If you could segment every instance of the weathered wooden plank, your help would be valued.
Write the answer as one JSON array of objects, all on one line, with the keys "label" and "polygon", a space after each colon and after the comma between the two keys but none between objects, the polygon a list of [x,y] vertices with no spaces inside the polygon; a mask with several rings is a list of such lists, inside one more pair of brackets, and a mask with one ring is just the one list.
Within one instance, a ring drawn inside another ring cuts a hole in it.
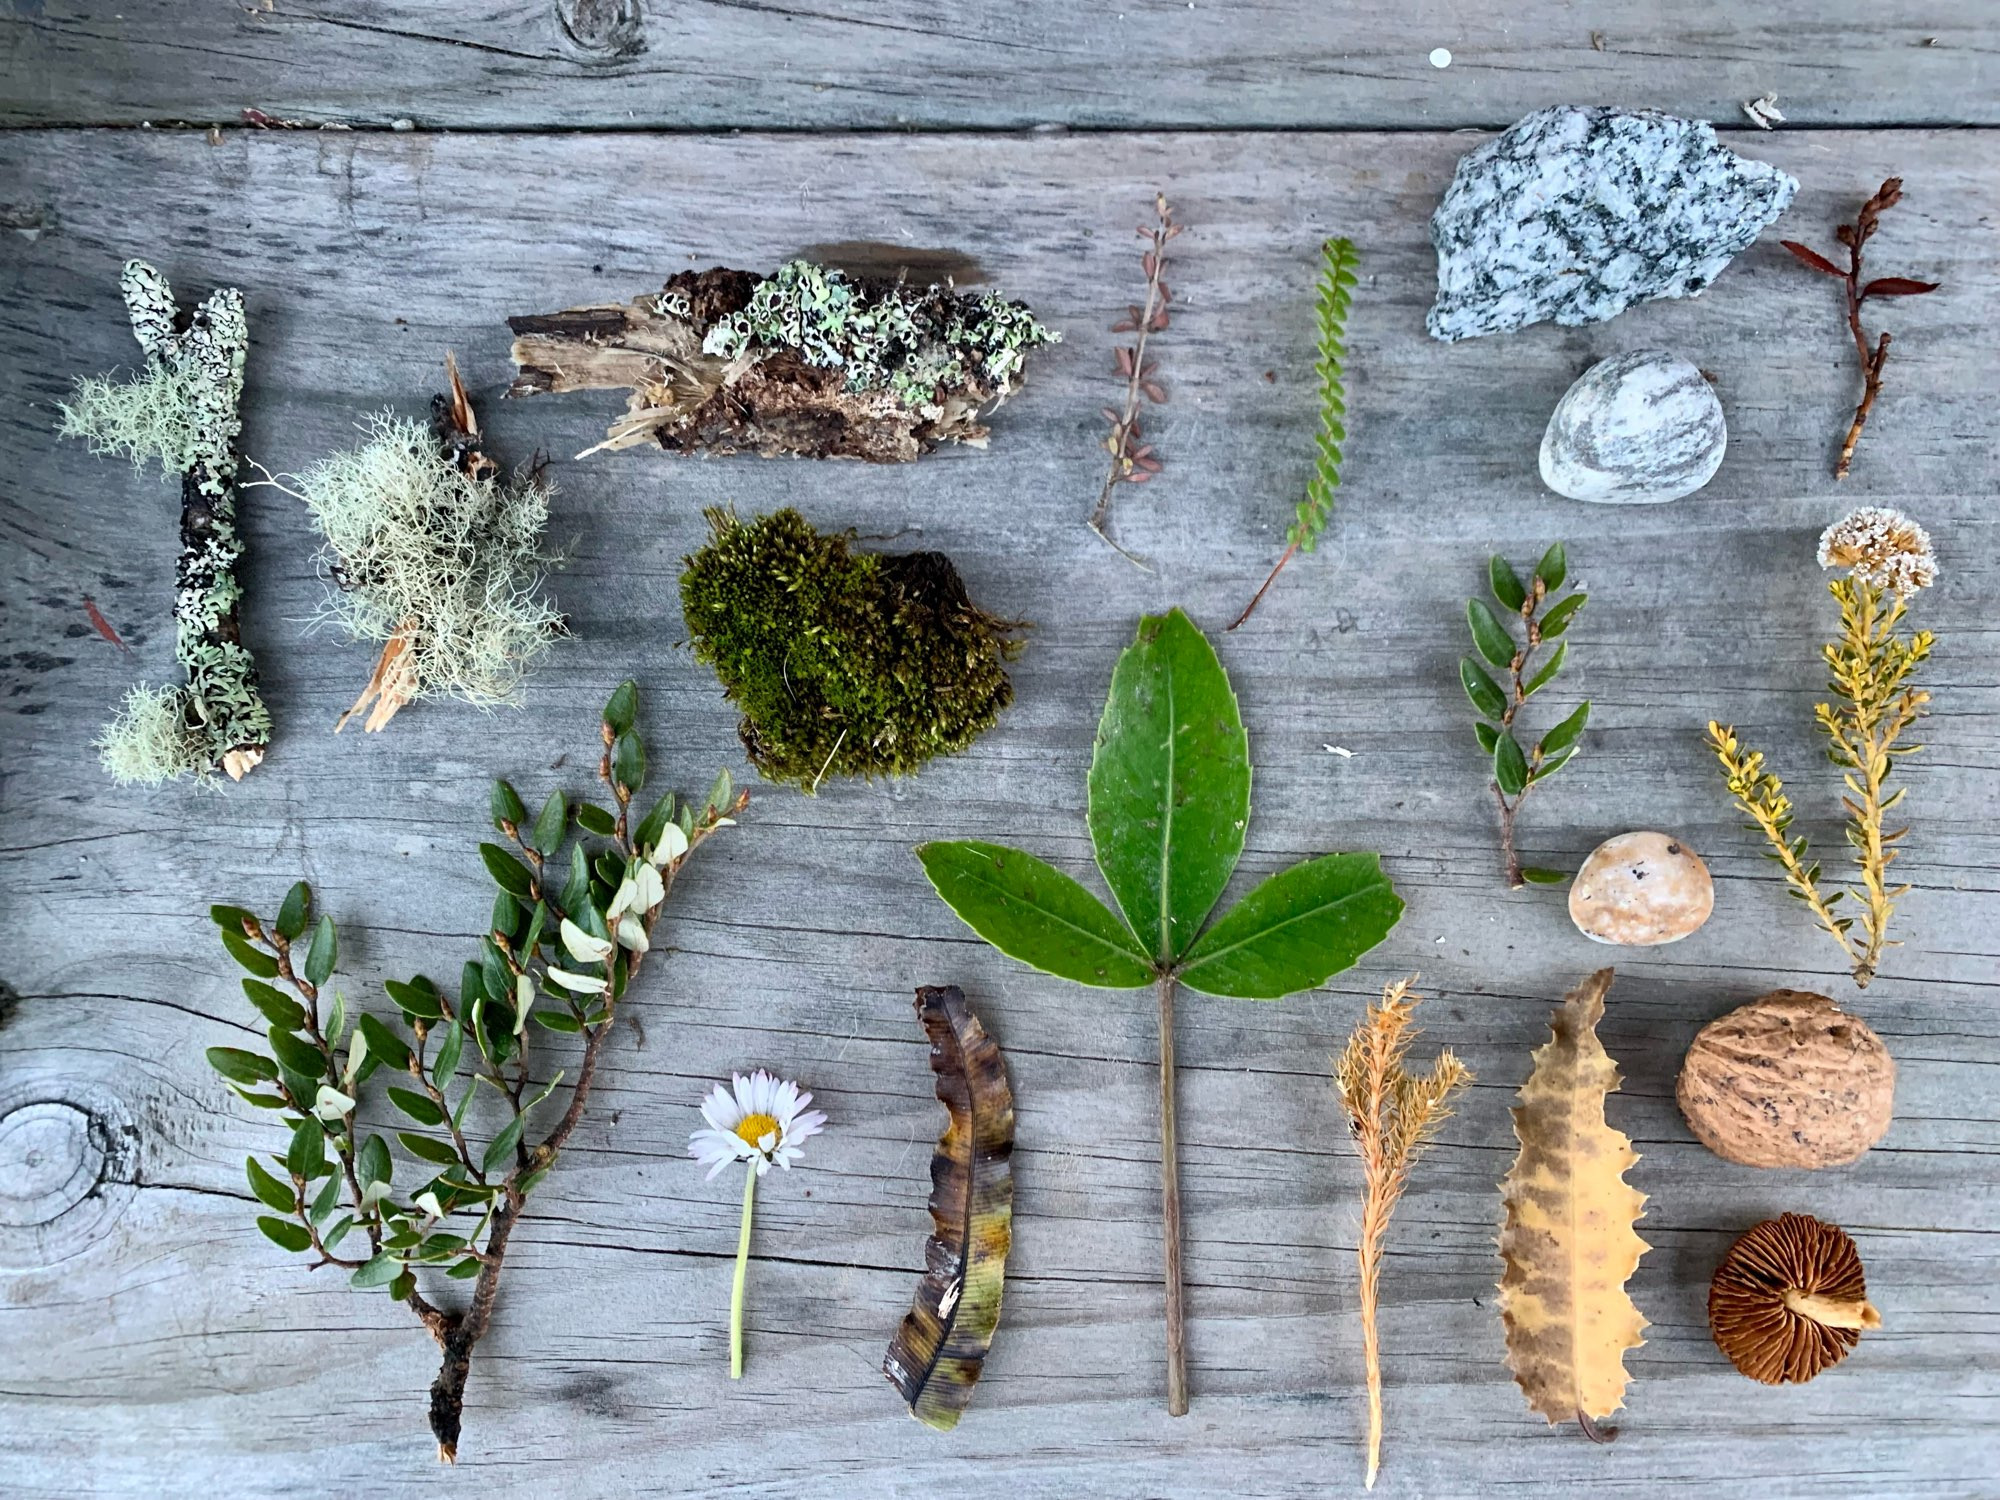
[{"label": "weathered wooden plank", "polygon": [[[944,1483],[999,1483],[1022,1497],[1317,1493],[1358,1476],[1363,1423],[1349,1275],[1358,1179],[1323,1069],[1372,985],[1423,968],[1433,1033],[1482,1075],[1398,1217],[1385,1293],[1389,1495],[1586,1486],[1594,1493],[1963,1496],[1987,1483],[2000,1364],[1995,791],[1995,352],[1982,315],[2000,289],[2000,250],[1977,224],[1997,172],[1961,135],[1900,131],[1754,141],[1805,183],[1783,231],[1817,239],[1882,175],[1902,171],[1911,195],[1879,240],[1883,268],[1940,277],[1948,290],[1892,309],[1898,361],[1849,486],[1826,477],[1854,383],[1832,292],[1765,243],[1695,302],[1444,349],[1421,333],[1432,277],[1423,221],[1465,140],[1432,135],[806,138],[22,135],[0,139],[6,193],[41,228],[0,238],[0,418],[17,464],[2,508],[0,976],[24,997],[1,1029],[0,1317],[0,1450],[9,1494],[433,1492],[915,1495]],[[343,922],[351,984],[453,960],[488,900],[473,854],[489,774],[580,783],[603,693],[636,673],[661,775],[692,786],[738,755],[729,708],[681,651],[673,581],[706,504],[734,502],[947,549],[987,606],[1038,621],[1001,725],[969,753],[904,784],[767,792],[676,893],[673,958],[650,977],[588,1123],[531,1214],[470,1390],[464,1478],[438,1476],[420,1422],[433,1350],[402,1311],[291,1266],[253,1229],[240,1158],[270,1138],[205,1072],[201,1048],[242,1035],[247,1016],[199,912],[211,898],[270,902],[301,872]],[[578,627],[518,714],[418,705],[378,738],[328,735],[372,654],[301,630],[318,597],[303,516],[275,492],[252,492],[249,622],[279,726],[268,763],[226,793],[112,791],[85,746],[129,679],[168,669],[173,492],[50,439],[50,405],[72,375],[130,360],[115,268],[142,251],[183,285],[242,284],[252,315],[247,451],[279,469],[309,462],[384,403],[417,411],[455,346],[502,458],[550,449],[574,561],[557,586]],[[1246,878],[1328,847],[1381,848],[1411,911],[1389,944],[1325,993],[1274,1006],[1189,1001],[1181,1034],[1194,1414],[1161,1415],[1150,1005],[1031,977],[972,940],[926,889],[908,847],[937,833],[1013,839],[1085,873],[1082,784],[1103,683],[1139,612],[1179,600],[1216,630],[1267,567],[1305,469],[1312,253],[1336,229],[1363,246],[1353,328],[1354,441],[1334,530],[1221,648],[1243,698],[1258,774]],[[1462,605],[1493,545],[1526,557],[1560,534],[1594,593],[1570,671],[1599,706],[1584,758],[1523,819],[1528,850],[1559,863],[1629,825],[1671,827],[1709,854],[1720,907],[1696,939],[1624,962],[1603,1035],[1630,1077],[1612,1117],[1638,1141],[1652,1242],[1633,1290],[1654,1324],[1615,1446],[1542,1432],[1501,1369],[1492,1248],[1510,1099],[1560,989],[1604,956],[1570,931],[1556,894],[1504,892],[1456,672]],[[572,454],[596,439],[616,397],[501,402],[509,312],[639,291],[687,263],[769,264],[801,244],[863,237],[966,251],[1067,334],[998,417],[992,448],[896,468]],[[1906,947],[1858,1002],[1723,804],[1696,734],[1709,711],[1734,716],[1805,777],[1825,604],[1807,557],[1816,528],[1862,498],[1906,505],[1937,535],[1946,576],[1919,608],[1940,634],[1931,754],[1913,763]],[[1019,1107],[1017,1239],[1005,1320],[968,1420],[946,1440],[912,1425],[875,1367],[918,1273],[937,1109],[909,991],[936,979],[962,983],[1007,1051]],[[1781,982],[1828,989],[1871,1019],[1902,1063],[1898,1121],[1883,1148],[1834,1173],[1769,1175],[1720,1164],[1689,1138],[1671,1101],[1678,1056],[1702,1021]],[[1576,506],[1541,493],[1532,458],[1549,406],[1591,358],[1661,343],[1714,371],[1733,427],[1728,461],[1702,495],[1655,512]],[[1787,1207],[1846,1223],[1889,1323],[1843,1368],[1796,1392],[1744,1385],[1706,1339],[1704,1284],[1734,1232]],[[683,1156],[704,1081],[757,1062],[800,1075],[834,1116],[805,1169],[764,1195],[747,1380],[726,1381],[724,1321],[736,1206]],[[1158,484],[1121,496],[1122,536],[1160,570],[1142,575],[1087,534],[1112,320],[1137,281],[1134,223],[1158,184],[1184,206]],[[87,593],[139,653],[128,660],[89,628]]]},{"label": "weathered wooden plank", "polygon": [[1334,6],[1310,0],[1023,0],[984,6],[905,0],[700,0],[671,6],[631,0],[490,0],[444,8],[417,0],[298,0],[108,7],[85,0],[33,0],[0,17],[0,123],[235,122],[245,107],[313,123],[495,128],[1018,128],[1036,125],[1214,128],[1445,128],[1505,125],[1532,108],[1563,101],[1644,104],[1742,125],[1741,103],[1772,93],[1793,125],[2000,124],[2000,90],[1987,16],[1945,0],[1798,0],[1745,5],[1726,0],[1611,0],[1583,9],[1557,4],[1462,6],[1447,0],[1361,0]]}]

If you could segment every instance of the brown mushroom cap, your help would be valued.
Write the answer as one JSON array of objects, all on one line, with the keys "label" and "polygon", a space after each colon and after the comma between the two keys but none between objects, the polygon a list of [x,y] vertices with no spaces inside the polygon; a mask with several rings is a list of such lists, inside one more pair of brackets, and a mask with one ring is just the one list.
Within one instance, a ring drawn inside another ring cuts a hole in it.
[{"label": "brown mushroom cap", "polygon": [[1742,1374],[1766,1384],[1802,1383],[1845,1358],[1858,1341],[1860,1329],[1880,1327],[1880,1316],[1866,1298],[1864,1271],[1853,1240],[1841,1229],[1808,1216],[1788,1213],[1755,1226],[1734,1243],[1713,1276],[1709,1298],[1709,1318],[1714,1341]]},{"label": "brown mushroom cap", "polygon": [[1852,1162],[1882,1138],[1892,1121],[1895,1066],[1885,1046],[1867,1024],[1843,1012],[1828,996],[1780,989],[1760,997],[1704,1026],[1688,1050],[1677,1084],[1677,1100],[1690,1129],[1708,1147],[1727,1160],[1748,1166],[1817,1168]]}]

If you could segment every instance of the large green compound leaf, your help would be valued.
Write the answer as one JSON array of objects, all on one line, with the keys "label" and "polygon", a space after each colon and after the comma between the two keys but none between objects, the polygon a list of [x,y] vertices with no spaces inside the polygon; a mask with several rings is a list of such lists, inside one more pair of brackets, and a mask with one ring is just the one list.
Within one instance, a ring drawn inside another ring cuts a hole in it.
[{"label": "large green compound leaf", "polygon": [[1380,868],[1378,856],[1369,852],[1327,855],[1296,865],[1263,881],[1207,931],[1187,955],[1177,977],[1190,989],[1217,996],[1270,1000],[1318,986],[1335,973],[1347,969],[1388,935],[1402,915],[1403,903]]},{"label": "large green compound leaf", "polygon": [[947,841],[922,844],[916,851],[935,890],[964,922],[1001,952],[1045,972],[1089,986],[1124,989],[1148,986],[1155,977],[1152,965],[1126,926],[1082,885],[1036,857],[1008,847],[976,841]]},{"label": "large green compound leaf", "polygon": [[1231,876],[1242,851],[1249,816],[1250,770],[1247,741],[1234,693],[1210,642],[1177,607],[1164,616],[1146,617],[1116,666],[1098,732],[1089,778],[1088,819],[1099,868],[1141,945],[1161,964],[1170,964],[1188,951]]}]

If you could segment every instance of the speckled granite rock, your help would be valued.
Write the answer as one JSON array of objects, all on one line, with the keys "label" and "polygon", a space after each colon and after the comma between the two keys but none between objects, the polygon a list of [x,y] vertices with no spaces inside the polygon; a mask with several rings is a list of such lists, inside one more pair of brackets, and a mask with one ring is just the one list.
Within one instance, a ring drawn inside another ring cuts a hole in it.
[{"label": "speckled granite rock", "polygon": [[1431,221],[1431,237],[1438,254],[1439,293],[1426,321],[1431,335],[1448,342],[1549,320],[1573,326],[1605,321],[1637,301],[1698,294],[1789,205],[1799,184],[1775,166],[1737,156],[1719,145],[1711,125],[1655,112],[1558,105],[1529,114],[1500,136],[1467,152]]},{"label": "speckled granite rock", "polygon": [[1547,487],[1571,499],[1603,503],[1661,504],[1695,492],[1711,479],[1725,456],[1726,428],[1721,405],[1708,381],[1694,364],[1664,351],[1646,350],[1615,356],[1590,367],[1570,388],[1553,411],[1540,448],[1540,473]]}]

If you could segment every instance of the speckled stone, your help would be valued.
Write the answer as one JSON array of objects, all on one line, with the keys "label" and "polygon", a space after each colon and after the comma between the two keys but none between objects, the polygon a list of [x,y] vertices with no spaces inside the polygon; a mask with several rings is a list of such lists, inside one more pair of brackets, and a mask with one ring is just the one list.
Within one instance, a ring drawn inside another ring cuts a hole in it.
[{"label": "speckled stone", "polygon": [[1756,1167],[1820,1168],[1850,1163],[1883,1138],[1892,1122],[1896,1065],[1878,1036],[1862,1020],[1844,1013],[1829,996],[1779,989],[1758,998],[1706,1025],[1691,1044],[1677,1082],[1677,1101],[1692,1132],[1725,1160]]},{"label": "speckled stone", "polygon": [[1567,326],[1602,322],[1640,300],[1697,295],[1790,204],[1799,184],[1775,166],[1735,155],[1719,145],[1711,125],[1655,112],[1559,105],[1534,112],[1463,157],[1430,225],[1438,259],[1439,294],[1426,322],[1433,337],[1449,342],[1551,319]]},{"label": "speckled stone", "polygon": [[1701,927],[1713,910],[1713,886],[1705,864],[1685,842],[1662,833],[1641,831],[1620,835],[1604,842],[1584,861],[1571,885],[1568,911],[1579,930],[1594,941],[1623,946],[1652,946],[1678,941]]},{"label": "speckled stone", "polygon": [[1726,450],[1726,427],[1721,405],[1709,382],[1695,365],[1666,351],[1646,350],[1615,356],[1593,365],[1569,389],[1552,412],[1540,449],[1540,472],[1546,486],[1569,499],[1612,504],[1647,504],[1671,501],[1700,490],[1716,473]]}]

